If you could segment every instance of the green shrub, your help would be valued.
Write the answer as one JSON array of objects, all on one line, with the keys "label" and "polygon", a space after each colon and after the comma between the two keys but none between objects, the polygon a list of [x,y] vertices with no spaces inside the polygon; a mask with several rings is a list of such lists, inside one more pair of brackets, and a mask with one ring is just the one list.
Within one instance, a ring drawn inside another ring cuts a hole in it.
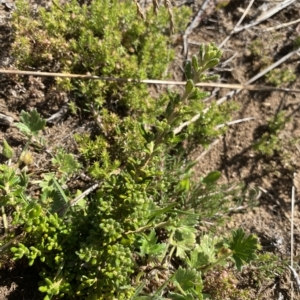
[{"label": "green shrub", "polygon": [[[31,14],[28,1],[19,0],[14,14],[15,40],[13,47],[13,52],[18,66],[24,70],[28,67],[46,71],[84,74],[89,73],[93,75],[120,78],[142,79],[149,78],[161,78],[164,74],[168,64],[172,59],[174,55],[168,44],[167,29],[169,22],[168,12],[164,9],[160,9],[157,17],[149,10],[146,21],[139,18],[136,13],[134,2],[129,0],[124,1],[94,0],[89,6],[85,4],[81,6],[76,0],[71,1],[64,5],[53,5],[50,11],[41,8],[38,16],[31,17]],[[98,107],[105,105],[111,111],[117,102],[119,109],[128,113],[132,110],[139,110],[142,114],[152,103],[146,85],[114,82],[72,80],[68,78],[56,80],[60,87],[65,90],[74,92],[79,98],[78,103],[80,107],[88,106],[91,102]],[[181,26],[180,30],[187,24],[190,10],[184,7],[179,10],[174,8],[175,23]]]},{"label": "green shrub", "polygon": [[[193,169],[195,163],[185,156],[181,144],[197,132],[197,127],[192,125],[178,134],[174,134],[175,128],[192,117],[196,113],[201,113],[203,145],[219,133],[214,126],[219,122],[223,123],[228,118],[222,109],[213,105],[205,114],[202,99],[207,95],[194,86],[197,82],[215,79],[204,74],[219,63],[221,52],[214,44],[200,46],[199,52],[185,66],[187,82],[182,93],[170,92],[155,101],[149,97],[147,89],[143,85],[133,84],[105,83],[98,81],[83,81],[57,80],[59,87],[73,92],[79,107],[101,119],[99,126],[101,132],[93,137],[87,134],[75,136],[81,158],[80,164],[73,154],[66,153],[64,149],[57,149],[51,162],[55,171],[43,174],[39,180],[31,183],[39,188],[41,193],[37,199],[30,197],[30,178],[20,159],[16,165],[1,165],[0,180],[1,194],[0,205],[14,209],[13,224],[22,230],[22,235],[14,237],[20,240],[11,249],[15,259],[27,258],[29,265],[34,264],[40,268],[39,290],[46,294],[45,299],[64,297],[68,299],[203,299],[203,287],[202,276],[214,267],[233,261],[238,269],[256,257],[255,252],[259,247],[257,238],[252,235],[248,236],[240,229],[219,237],[212,233],[196,231],[199,226],[213,223],[217,226],[235,199],[235,190],[216,184],[221,175],[217,170],[196,181]],[[97,75],[137,78],[162,76],[169,58],[166,37],[161,34],[168,17],[165,11],[155,19],[149,15],[146,24],[137,18],[130,2],[102,1],[91,1],[91,6],[79,6],[76,1],[61,7],[53,6],[51,12],[42,11],[34,20],[25,2],[20,1],[14,19],[16,29],[15,56],[20,67],[30,66],[44,70],[84,73],[88,72]],[[18,127],[28,140],[24,151],[34,151],[37,144],[48,143],[39,136],[46,123],[35,110],[28,113],[22,112]],[[88,193],[73,192],[67,186],[72,177],[82,171],[89,174],[94,183]],[[14,154],[6,141],[2,151],[8,160]],[[116,112],[112,109],[113,99],[119,99]],[[24,51],[17,50],[23,45]]]},{"label": "green shrub", "polygon": [[[170,97],[162,119],[155,122],[156,132],[146,128],[143,123],[132,120],[132,132],[125,132],[131,145],[128,150],[122,149],[121,153],[126,155],[121,164],[113,160],[105,150],[108,146],[100,137],[87,146],[88,153],[81,143],[81,152],[95,162],[90,172],[91,176],[98,180],[96,193],[92,194],[90,199],[71,198],[70,190],[61,187],[66,186],[68,179],[82,168],[73,156],[59,149],[51,163],[58,166],[58,173],[45,174],[39,184],[42,196],[36,201],[26,194],[29,180],[25,170],[19,174],[16,167],[1,166],[0,187],[6,187],[0,203],[14,207],[13,221],[15,225],[20,226],[25,234],[21,242],[11,248],[15,259],[27,258],[30,265],[39,264],[41,269],[40,291],[46,293],[45,300],[58,295],[70,299],[77,297],[84,299],[142,299],[151,299],[155,297],[177,299],[202,299],[202,275],[216,266],[224,264],[231,257],[239,270],[244,264],[254,259],[258,244],[256,236],[248,236],[240,229],[222,237],[217,237],[211,234],[205,234],[198,240],[196,227],[203,222],[214,222],[218,223],[231,202],[232,193],[215,184],[220,176],[220,172],[213,172],[197,181],[193,180],[192,168],[195,163],[184,160],[174,163],[174,158],[167,153],[187,137],[186,133],[174,136],[173,131],[181,120],[195,112],[189,108],[200,101],[203,96],[194,85],[201,79],[205,80],[204,72],[218,63],[221,53],[214,45],[200,47],[199,57],[194,56],[191,63],[186,66],[188,80],[183,94]],[[32,140],[36,141],[40,140],[39,133],[46,124],[34,109],[31,113],[22,113],[19,128],[29,139],[25,151],[32,145]],[[152,278],[149,283],[148,270],[157,268],[166,275],[164,283],[157,277]],[[181,261],[181,266],[175,270],[171,262],[175,259]],[[101,146],[104,152],[99,151]]]},{"label": "green shrub", "polygon": [[275,151],[282,151],[282,138],[280,137],[280,133],[284,130],[285,126],[289,119],[285,116],[284,112],[280,112],[274,116],[275,117],[268,121],[268,127],[266,132],[254,143],[254,149],[265,155],[271,156],[273,155]]}]

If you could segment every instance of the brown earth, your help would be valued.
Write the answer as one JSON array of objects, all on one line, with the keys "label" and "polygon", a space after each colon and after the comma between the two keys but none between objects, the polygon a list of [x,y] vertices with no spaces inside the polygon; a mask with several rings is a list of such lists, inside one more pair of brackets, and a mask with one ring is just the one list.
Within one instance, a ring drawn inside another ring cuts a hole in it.
[{"label": "brown earth", "polygon": [[[244,91],[231,98],[241,106],[232,118],[234,120],[253,116],[254,120],[230,126],[227,132],[199,161],[197,167],[199,175],[215,170],[221,170],[223,182],[244,182],[246,186],[258,190],[257,206],[234,213],[224,229],[228,229],[241,227],[259,236],[264,251],[278,254],[284,260],[288,260],[291,253],[291,192],[294,184],[296,188],[296,197],[294,223],[294,269],[300,273],[298,263],[300,235],[300,218],[298,197],[300,193],[300,153],[298,143],[300,136],[299,113],[300,105],[299,94],[289,92]],[[286,23],[300,18],[300,4],[296,2],[260,24],[232,36],[223,48],[224,54],[222,60],[224,62],[234,55],[232,60],[215,68],[224,83],[245,83],[262,69],[262,59],[254,56],[250,49],[256,39],[263,41],[259,48],[269,59],[268,65],[278,60],[292,50],[295,39],[300,36],[300,23],[270,31],[263,31],[267,28]],[[16,122],[22,110],[28,111],[35,106],[45,119],[58,111],[64,103],[64,96],[54,90],[48,90],[37,78],[29,77],[24,81],[20,81],[16,75],[4,75],[0,73],[0,113],[12,117]],[[214,42],[218,45],[227,37],[242,15],[244,10],[250,1],[231,0],[224,8],[217,8],[211,0],[199,25],[189,37],[189,57],[196,52],[200,43]],[[42,299],[36,291],[38,278],[34,271],[21,264],[14,265],[10,262],[1,262],[7,268],[0,269],[0,299]],[[294,280],[287,267],[283,275],[276,276],[276,269],[272,270],[275,275],[257,283],[252,283],[249,270],[241,274],[237,288],[247,288],[251,290],[251,299],[300,299]],[[67,114],[62,121],[48,126],[43,135],[53,146],[63,145],[69,149],[74,147],[73,134],[89,129],[93,125],[92,120],[83,120]],[[277,151],[271,156],[263,155],[253,150],[253,144],[266,130],[267,121],[279,111],[283,111],[291,119],[280,133],[279,137],[282,142],[281,151]],[[13,68],[13,62],[9,50],[13,38],[9,20],[13,9],[10,5],[13,1],[4,1],[0,6],[0,68]],[[25,140],[15,127],[0,124],[0,141],[4,138],[20,152]],[[183,45],[182,37],[178,36],[174,45],[178,57],[169,70],[175,80],[183,80],[182,68],[185,58],[182,54]],[[300,73],[299,56],[295,55],[284,63],[297,77],[294,82],[282,84],[282,86],[295,89],[300,88]],[[242,24],[247,24],[262,12],[259,8],[265,2],[256,1]],[[51,149],[46,154],[36,153],[36,161],[35,168],[46,169],[50,157]],[[186,1],[186,5],[191,5],[196,16],[202,3]],[[216,100],[225,95],[227,91],[221,90],[216,93]],[[264,76],[254,84],[267,85]],[[192,154],[196,159],[203,151],[199,149]],[[227,1],[215,1],[220,4]],[[273,5],[270,0],[266,5]],[[291,292],[293,284],[293,297]]]}]

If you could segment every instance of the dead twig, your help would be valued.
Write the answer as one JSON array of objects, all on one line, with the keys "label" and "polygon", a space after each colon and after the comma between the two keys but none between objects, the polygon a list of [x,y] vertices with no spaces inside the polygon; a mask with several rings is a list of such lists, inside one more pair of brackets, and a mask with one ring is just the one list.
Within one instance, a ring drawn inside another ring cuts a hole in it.
[{"label": "dead twig", "polygon": [[54,124],[58,122],[59,121],[64,118],[64,117],[67,113],[69,109],[69,108],[68,104],[66,104],[62,106],[59,110],[59,111],[54,114],[50,117],[46,119],[47,123]]},{"label": "dead twig", "polygon": [[287,23],[276,25],[278,26],[271,27],[264,30],[262,31],[265,32],[275,30],[290,26],[291,25],[292,25],[296,24],[300,22],[300,19],[298,19]]},{"label": "dead twig", "polygon": [[256,18],[257,19],[248,24],[242,27],[238,27],[234,29],[235,34],[236,33],[252,27],[268,19],[281,10],[292,4],[292,3],[296,1],[297,0],[286,0],[282,2],[273,7],[269,10],[264,12]]},{"label": "dead twig", "polygon": [[2,125],[9,126],[13,124],[14,120],[12,117],[5,115],[1,113],[0,114],[0,124]]},{"label": "dead twig", "polygon": [[[207,149],[200,154],[195,160],[195,161],[199,161],[202,158],[216,145],[220,142],[221,138],[217,138],[209,145]],[[253,117],[249,117],[247,118],[241,119],[232,121],[225,124],[221,124],[217,126],[216,125],[216,129],[218,129],[226,125],[230,126],[231,125],[237,124],[243,122],[250,121],[256,119]]]},{"label": "dead twig", "polygon": [[194,29],[198,27],[202,19],[202,15],[204,14],[206,9],[208,5],[211,0],[205,0],[201,6],[196,16],[188,27],[187,27],[183,36],[184,49],[183,54],[186,58],[187,57],[188,49],[188,37],[192,32]]},{"label": "dead twig", "polygon": [[81,194],[77,197],[73,199],[67,203],[62,206],[62,207],[58,209],[57,213],[61,216],[64,215],[68,208],[71,207],[75,206],[78,202],[88,195],[96,189],[98,188],[99,184],[100,183],[96,183],[86,190]]},{"label": "dead twig", "polygon": [[216,145],[221,141],[221,138],[218,138],[216,139],[209,145],[207,149],[200,154],[195,160],[195,161],[199,161],[202,158]]},{"label": "dead twig", "polygon": [[254,0],[251,0],[248,6],[244,12],[242,16],[234,28],[230,33],[222,42],[219,46],[219,48],[222,48],[228,40],[229,40],[232,35],[236,33],[236,28],[238,28],[248,13],[251,7],[254,2]]},{"label": "dead twig", "polygon": [[227,125],[228,126],[244,122],[250,121],[255,119],[255,117],[247,117],[247,118],[235,120],[233,121],[227,122],[223,124],[217,125],[216,128],[218,129],[223,127]]},{"label": "dead twig", "polygon": [[[295,278],[297,282],[298,288],[300,291],[299,286],[300,286],[298,282],[299,282],[299,278],[298,278],[296,271],[295,273],[293,268],[294,262],[294,258],[293,260],[294,254],[294,214],[295,196],[295,186],[293,183],[292,187],[291,204],[291,244],[291,255],[290,262],[291,266],[289,266],[289,267],[293,273]],[[291,280],[291,297],[293,300],[293,294],[294,290],[293,289],[293,284]],[[294,179],[296,174],[294,172]]]},{"label": "dead twig", "polygon": [[[298,291],[300,291],[300,281],[299,277],[297,273],[292,266],[288,266],[292,273],[297,285]],[[292,281],[291,284],[293,287]]]},{"label": "dead twig", "polygon": [[[163,80],[143,79],[118,78],[110,77],[104,77],[92,75],[71,74],[67,73],[54,73],[48,72],[28,71],[14,70],[0,69],[0,73],[5,74],[30,75],[34,76],[47,77],[54,77],[69,78],[97,80],[117,82],[127,83],[144,84],[170,85],[186,85],[186,81],[167,81]],[[296,89],[280,88],[268,86],[260,86],[245,84],[233,84],[217,83],[201,82],[203,83],[198,83],[194,86],[201,87],[217,87],[231,89],[241,90],[266,91],[282,91],[287,92],[300,93],[300,89]],[[298,51],[298,50],[294,51],[293,53]],[[292,55],[291,53],[289,57]]]}]

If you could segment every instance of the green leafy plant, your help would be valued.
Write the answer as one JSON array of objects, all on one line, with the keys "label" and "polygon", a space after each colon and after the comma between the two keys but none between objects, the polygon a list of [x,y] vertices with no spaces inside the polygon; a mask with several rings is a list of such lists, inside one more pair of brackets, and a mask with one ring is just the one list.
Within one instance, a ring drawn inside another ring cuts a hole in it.
[{"label": "green leafy plant", "polygon": [[[149,10],[144,21],[136,15],[134,1],[111,1],[93,0],[89,5],[85,4],[81,5],[75,0],[63,5],[57,4],[55,0],[49,12],[42,8],[37,16],[32,17],[28,1],[17,0],[17,9],[14,14],[15,38],[13,49],[17,65],[24,69],[30,66],[45,71],[87,74],[107,77],[141,79],[146,78],[161,78],[166,70],[167,64],[173,57],[173,52],[168,45],[168,39],[165,34],[169,25],[169,14],[167,10],[160,9],[157,16]],[[57,85],[65,91],[72,91],[77,97],[76,104],[83,109],[90,109],[90,104],[97,108],[102,107],[121,113],[125,111],[128,115],[132,110],[139,110],[142,114],[154,100],[150,97],[146,86],[137,83],[105,82],[98,80],[87,81],[66,79],[56,79],[53,88],[57,89]],[[180,31],[188,21],[190,10],[183,6],[180,10],[173,8],[174,22]]]},{"label": "green leafy plant", "polygon": [[286,68],[284,69],[275,69],[269,72],[266,76],[266,82],[276,86],[278,86],[283,83],[289,83],[295,81],[297,77],[290,69]]},{"label": "green leafy plant", "polygon": [[284,128],[286,124],[287,120],[288,121],[284,114],[284,112],[278,112],[280,113],[276,114],[274,118],[269,121],[268,127],[268,131],[263,134],[262,137],[257,140],[254,145],[254,149],[255,149],[263,154],[270,156],[274,155],[274,151],[278,151],[282,149],[282,141],[280,137],[280,133]]},{"label": "green leafy plant", "polygon": [[[226,213],[226,209],[232,201],[232,194],[217,183],[221,173],[215,171],[195,182],[193,175],[194,162],[180,156],[176,159],[169,153],[189,135],[188,130],[175,136],[174,129],[203,108],[199,104],[204,95],[194,86],[198,82],[211,79],[203,73],[218,64],[221,53],[214,44],[201,46],[199,53],[185,66],[188,79],[182,95],[171,93],[162,113],[163,118],[152,117],[154,130],[142,119],[129,116],[121,119],[104,133],[92,139],[85,135],[76,137],[79,149],[84,160],[82,165],[78,163],[75,157],[61,149],[57,150],[51,162],[58,171],[43,174],[40,180],[34,181],[41,189],[40,199],[32,199],[26,192],[29,180],[27,173],[19,173],[20,163],[14,167],[2,166],[4,173],[1,185],[5,187],[5,193],[1,196],[5,204],[14,208],[13,224],[22,228],[24,235],[19,243],[10,248],[15,259],[27,258],[29,265],[39,265],[41,279],[39,290],[46,294],[45,299],[59,297],[92,299],[203,299],[203,275],[218,265],[226,265],[233,261],[238,269],[255,258],[255,253],[259,246],[257,238],[251,235],[247,237],[241,229],[220,237],[213,234],[198,235],[197,228],[200,224],[210,221],[218,223]],[[97,184],[97,191],[81,203],[74,201],[80,194],[73,195],[67,185],[69,178],[85,167]],[[28,139],[27,148],[34,150],[45,122],[35,110],[28,114],[23,112],[19,127]],[[106,113],[106,122],[114,120],[114,114]],[[115,138],[108,144],[107,133]],[[176,260],[180,266],[176,267]]]},{"label": "green leafy plant", "polygon": [[[215,233],[202,232],[199,228],[207,223],[219,225],[234,201],[236,190],[217,184],[221,174],[216,171],[196,180],[193,168],[196,164],[186,155],[183,143],[192,141],[194,136],[199,136],[199,143],[206,145],[222,132],[215,127],[231,118],[227,109],[213,104],[207,108],[203,100],[207,95],[196,87],[196,83],[217,79],[205,73],[219,63],[222,52],[213,44],[201,46],[198,53],[185,65],[186,83],[183,93],[170,91],[153,100],[146,87],[136,82],[127,83],[60,79],[50,84],[50,88],[71,92],[76,102],[70,104],[73,113],[80,110],[96,120],[97,134],[76,134],[75,138],[79,152],[76,156],[60,148],[55,150],[49,162],[51,172],[29,175],[27,165],[31,164],[35,154],[48,142],[39,135],[46,124],[36,110],[22,113],[18,127],[28,139],[22,154],[15,165],[2,164],[0,177],[1,205],[13,209],[12,226],[18,227],[23,232],[10,250],[15,260],[25,259],[40,270],[39,290],[45,294],[45,300],[61,297],[67,298],[118,300],[131,299],[203,299],[203,276],[218,266],[231,266],[233,262],[238,270],[255,258],[259,246],[257,238],[252,235],[247,236],[241,229],[219,236]],[[55,1],[50,11],[42,9],[34,18],[26,1],[18,1],[14,19],[16,36],[13,49],[17,65],[23,68],[31,67],[46,71],[52,71],[138,79],[150,77],[161,78],[173,54],[168,50],[166,23],[170,20],[168,12],[161,10],[156,18],[150,11],[145,21],[137,18],[132,1],[106,1],[95,0],[81,6],[75,0],[60,6]],[[69,184],[73,177],[83,170],[89,176],[91,186],[85,191],[75,190]],[[198,123],[191,124],[175,135],[176,128],[193,117],[196,112],[201,114]],[[180,11],[174,10],[174,17],[180,25],[188,14],[187,8]],[[41,192],[34,199],[30,192],[31,184]],[[10,158],[11,152],[6,144],[6,159]],[[29,176],[35,176],[33,182]]]}]

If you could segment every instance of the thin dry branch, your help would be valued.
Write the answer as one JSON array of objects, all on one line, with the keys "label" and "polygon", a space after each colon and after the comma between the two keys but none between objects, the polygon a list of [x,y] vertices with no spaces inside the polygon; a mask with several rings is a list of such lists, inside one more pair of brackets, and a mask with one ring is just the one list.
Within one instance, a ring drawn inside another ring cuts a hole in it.
[{"label": "thin dry branch", "polygon": [[221,138],[218,138],[216,139],[209,145],[207,149],[200,154],[195,160],[195,161],[199,161],[202,158],[216,145],[221,141]]},{"label": "thin dry branch", "polygon": [[248,117],[246,118],[240,119],[224,123],[224,124],[217,125],[216,128],[218,129],[223,127],[227,125],[228,126],[233,125],[244,122],[253,120],[256,118],[254,117]]},{"label": "thin dry branch", "polygon": [[[297,273],[292,266],[289,266],[289,268],[291,271],[293,275],[293,276],[295,279],[297,286],[299,292],[300,290],[300,281],[299,277]],[[291,280],[291,284],[293,287],[293,284]]]},{"label": "thin dry branch", "polygon": [[[187,83],[184,81],[169,81],[161,80],[145,79],[145,80],[125,78],[103,77],[99,76],[89,75],[74,74],[62,73],[40,72],[36,71],[26,71],[14,70],[0,69],[0,73],[6,74],[27,75],[43,77],[54,77],[67,78],[84,79],[97,80],[118,82],[125,83],[134,83],[138,84],[142,83],[145,84],[168,85],[184,85]],[[217,87],[229,89],[243,90],[264,91],[280,91],[289,92],[300,93],[300,89],[296,89],[280,88],[268,86],[262,86],[235,84],[213,83],[204,82],[202,83],[197,83],[196,86],[199,87]]]},{"label": "thin dry branch", "polygon": [[192,32],[194,29],[198,27],[201,21],[202,17],[202,16],[205,12],[206,9],[208,5],[211,0],[205,0],[201,6],[196,16],[191,23],[186,29],[184,35],[183,34],[184,49],[183,53],[186,58],[188,51],[188,37]]},{"label": "thin dry branch", "polygon": [[265,32],[279,29],[290,26],[291,25],[292,25],[296,24],[300,22],[300,19],[299,19],[286,23],[280,24],[276,26],[267,28],[268,29],[263,30],[263,32]]},{"label": "thin dry branch", "polygon": [[273,16],[273,15],[277,13],[291,4],[297,0],[286,0],[276,5],[269,10],[267,11],[262,12],[262,14],[258,16],[255,20],[248,24],[244,26],[236,28],[234,30],[235,33],[248,29],[256,25],[257,25]]},{"label": "thin dry branch", "polygon": [[254,2],[254,0],[251,0],[248,6],[244,12],[242,16],[234,28],[230,33],[222,42],[219,46],[219,48],[222,48],[225,44],[235,32],[235,29],[238,28],[248,13],[251,7]]},{"label": "thin dry branch", "polygon": [[[292,187],[291,204],[291,225],[290,223],[291,229],[291,247],[290,252],[291,250],[290,265],[291,263],[290,268],[292,271],[293,273],[294,269],[293,270],[294,262],[294,214],[295,196],[295,186],[293,183]],[[291,298],[293,298],[293,284],[291,280]],[[295,271],[294,277],[299,279],[299,278],[295,276],[296,272]],[[295,177],[295,172],[294,174],[294,179]],[[299,288],[299,285],[298,286]]]},{"label": "thin dry branch", "polygon": [[[195,160],[195,161],[199,161],[202,158],[216,145],[221,141],[221,137],[220,137],[216,139],[208,146],[208,148],[199,155]],[[240,119],[228,122],[225,124],[221,124],[217,126],[216,125],[216,129],[218,129],[226,125],[231,126],[229,125],[234,125],[240,123],[250,121],[256,119],[253,117],[247,117],[249,118]]]}]

